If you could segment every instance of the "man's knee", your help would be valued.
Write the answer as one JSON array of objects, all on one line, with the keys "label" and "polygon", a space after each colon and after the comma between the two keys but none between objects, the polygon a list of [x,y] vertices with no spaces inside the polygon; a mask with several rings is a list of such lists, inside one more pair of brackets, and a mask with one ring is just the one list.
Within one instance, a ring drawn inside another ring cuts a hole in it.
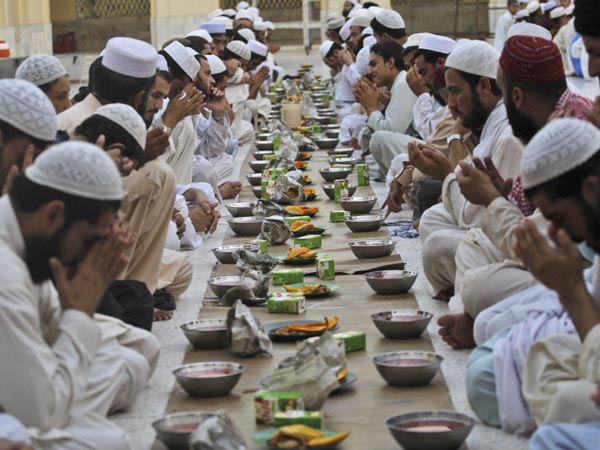
[{"label": "man's knee", "polygon": [[476,348],[469,359],[467,368],[466,383],[467,398],[472,408],[483,422],[491,426],[497,427],[501,426],[499,414],[499,410],[495,384],[495,379],[493,361],[493,353],[486,349]]}]

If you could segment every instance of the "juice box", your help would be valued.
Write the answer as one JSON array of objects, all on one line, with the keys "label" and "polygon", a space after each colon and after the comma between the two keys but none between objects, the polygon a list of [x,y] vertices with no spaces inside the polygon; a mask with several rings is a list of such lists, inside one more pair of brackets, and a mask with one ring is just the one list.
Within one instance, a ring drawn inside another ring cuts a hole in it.
[{"label": "juice box", "polygon": [[334,223],[338,222],[342,222],[346,219],[351,217],[351,213],[347,211],[341,210],[332,210],[334,211],[330,211],[330,222]]},{"label": "juice box", "polygon": [[255,244],[259,246],[259,250],[258,253],[263,254],[263,253],[267,253],[268,249],[268,244],[267,240],[263,239],[254,239],[248,242],[250,244]]},{"label": "juice box", "polygon": [[335,280],[335,266],[334,259],[330,257],[323,256],[317,258],[316,263],[316,272],[318,277],[323,280]]},{"label": "juice box", "polygon": [[277,412],[275,415],[275,426],[278,427],[297,424],[305,425],[317,429],[323,429],[323,417],[320,411],[290,410],[282,412]]},{"label": "juice box", "polygon": [[365,164],[357,164],[356,166],[358,185],[361,186],[367,186],[370,184],[369,175],[369,168],[367,163],[363,163]]},{"label": "juice box", "polygon": [[311,249],[319,248],[322,244],[322,235],[306,235],[298,238],[294,238],[294,247],[305,247]]},{"label": "juice box", "polygon": [[[358,351],[366,349],[366,334],[363,332],[351,331],[345,332],[335,333],[331,336],[335,339],[344,343],[345,351],[346,353],[351,352]],[[308,342],[313,342],[317,341],[321,337],[308,338]]]},{"label": "juice box", "polygon": [[347,198],[349,194],[348,191],[348,181],[346,180],[335,180],[334,183],[334,202],[339,203],[342,198]]},{"label": "juice box", "polygon": [[[289,295],[285,296],[272,296],[267,299],[267,312],[270,313],[295,314],[301,314],[306,311],[305,302],[305,297],[302,295]],[[282,293],[286,295],[290,293]]]},{"label": "juice box", "polygon": [[294,216],[292,217],[285,217],[285,219],[288,225],[291,226],[294,222],[298,221],[302,221],[311,222],[311,218],[308,216]]},{"label": "juice box", "polygon": [[304,410],[304,401],[301,393],[297,392],[282,392],[276,391],[260,390],[255,395],[255,414],[257,423],[274,424],[275,420],[275,415],[279,412],[284,412],[290,410]]},{"label": "juice box", "polygon": [[275,151],[278,151],[281,146],[282,140],[281,136],[277,133],[273,136],[273,147]]},{"label": "juice box", "polygon": [[271,274],[272,276],[272,281],[273,285],[293,284],[298,283],[304,283],[304,275],[303,270],[299,269],[286,269],[284,270],[273,270]]}]

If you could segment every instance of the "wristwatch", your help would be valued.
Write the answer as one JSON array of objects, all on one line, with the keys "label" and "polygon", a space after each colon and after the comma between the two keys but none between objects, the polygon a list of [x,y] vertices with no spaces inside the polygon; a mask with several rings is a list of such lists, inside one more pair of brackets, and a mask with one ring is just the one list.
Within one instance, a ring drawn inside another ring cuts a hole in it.
[{"label": "wristwatch", "polygon": [[459,140],[462,144],[463,140],[463,139],[461,135],[459,134],[453,134],[447,137],[447,144],[450,145],[452,141],[457,140]]}]

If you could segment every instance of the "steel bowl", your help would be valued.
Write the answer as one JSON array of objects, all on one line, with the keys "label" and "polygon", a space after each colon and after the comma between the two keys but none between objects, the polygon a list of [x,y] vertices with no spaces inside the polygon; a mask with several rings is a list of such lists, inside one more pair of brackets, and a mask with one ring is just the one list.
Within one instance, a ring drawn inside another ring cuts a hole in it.
[{"label": "steel bowl", "polygon": [[360,259],[376,258],[388,256],[393,252],[396,242],[390,239],[366,239],[364,240],[356,240],[349,243],[349,247],[355,256]]},{"label": "steel bowl", "polygon": [[228,245],[217,247],[212,249],[213,254],[220,263],[225,264],[235,264],[236,262],[233,257],[233,252],[245,250],[252,252],[258,253],[260,247],[256,244],[241,244],[237,245]]},{"label": "steel bowl", "polygon": [[269,150],[273,151],[274,147],[274,144],[272,140],[259,140],[255,142],[255,145],[257,149],[262,151]]},{"label": "steel bowl", "polygon": [[315,142],[320,149],[332,149],[336,147],[339,142],[339,138],[320,138],[315,141]]},{"label": "steel bowl", "polygon": [[256,161],[250,161],[249,164],[250,168],[256,173],[261,173],[270,166],[270,161],[258,160],[254,160]]},{"label": "steel bowl", "polygon": [[326,125],[321,125],[321,128],[325,130],[334,129],[338,129],[340,128],[340,124],[324,124]]},{"label": "steel bowl", "polygon": [[263,219],[262,217],[236,217],[228,220],[227,222],[232,230],[239,236],[256,236],[260,233],[262,225]]},{"label": "steel bowl", "polygon": [[247,180],[251,186],[261,186],[262,178],[262,173],[256,173],[252,174],[246,175]]},{"label": "steel bowl", "polygon": [[[203,362],[184,365],[177,368],[173,372],[178,382],[188,395],[195,397],[218,397],[228,395],[238,382],[242,375],[245,369],[243,365],[231,362]],[[209,372],[211,376],[202,376],[203,373]],[[220,375],[216,375],[217,370],[223,373]]]},{"label": "steel bowl", "polygon": [[229,341],[227,333],[227,325],[225,319],[206,319],[185,323],[180,327],[188,340],[196,349],[205,350],[210,350],[221,349],[229,347]]},{"label": "steel bowl", "polygon": [[353,167],[357,164],[358,164],[364,161],[358,158],[346,157],[341,158],[337,157],[331,157],[330,159],[329,157],[329,162],[330,166],[334,166],[338,164],[343,165],[348,165]]},{"label": "steel bowl", "polygon": [[354,149],[347,147],[339,147],[341,148],[336,148],[328,150],[327,151],[328,155],[330,158],[335,157],[342,157],[349,158],[353,155]]},{"label": "steel bowl", "polygon": [[268,132],[262,132],[262,131],[256,134],[256,140],[259,141],[268,141],[272,139],[273,133],[266,131]]},{"label": "steel bowl", "polygon": [[353,214],[367,214],[373,209],[378,199],[374,196],[366,196],[362,197],[356,196],[358,197],[352,197],[344,198],[340,199],[340,205],[345,211],[349,211]]},{"label": "steel bowl", "polygon": [[372,289],[378,294],[388,295],[391,294],[403,294],[409,291],[413,285],[418,275],[418,272],[399,270],[384,270],[380,271],[375,271],[365,274],[365,278]]},{"label": "steel bowl", "polygon": [[368,215],[360,215],[354,216],[344,220],[344,222],[349,229],[353,232],[373,232],[379,230],[383,224],[385,217],[382,215]]},{"label": "steel bowl", "polygon": [[215,295],[219,298],[223,297],[227,291],[236,286],[240,284],[242,276],[238,275],[227,276],[213,277],[209,279],[208,284],[211,289]]},{"label": "steel bowl", "polygon": [[251,188],[253,193],[257,199],[261,199],[262,197],[262,187],[260,186],[252,186],[252,188]]},{"label": "steel bowl", "polygon": [[351,173],[353,169],[347,168],[326,168],[318,170],[324,180],[328,182],[333,182],[339,179],[346,179]]},{"label": "steel bowl", "polygon": [[417,338],[425,331],[433,316],[431,313],[418,310],[392,310],[378,313],[371,315],[373,322],[379,331],[388,339],[412,339]]},{"label": "steel bowl", "polygon": [[265,160],[265,156],[270,156],[275,154],[274,151],[266,150],[262,151],[258,151],[253,153],[254,158],[258,161],[262,161]]},{"label": "steel bowl", "polygon": [[382,377],[389,385],[399,387],[408,387],[428,385],[440,369],[443,358],[435,353],[419,351],[395,351],[376,355],[373,357],[373,361],[379,373]]},{"label": "steel bowl", "polygon": [[189,437],[202,423],[208,419],[216,416],[217,414],[213,412],[203,411],[195,412],[182,412],[169,414],[160,419],[153,422],[152,425],[157,434],[157,438],[170,450],[189,450]]},{"label": "steel bowl", "polygon": [[235,203],[231,203],[225,205],[230,214],[234,217],[242,217],[253,216],[253,211],[256,206],[256,202],[239,202]]},{"label": "steel bowl", "polygon": [[[332,200],[334,200],[335,196],[334,189],[334,184],[324,184],[323,183],[322,188],[326,195]],[[348,196],[351,197],[355,194],[358,187],[358,185],[349,183],[348,186]]]},{"label": "steel bowl", "polygon": [[326,134],[327,138],[336,139],[340,138],[339,137],[340,130],[338,129],[332,129],[330,130],[326,130]]},{"label": "steel bowl", "polygon": [[473,427],[474,421],[471,417],[454,411],[422,411],[397,415],[387,418],[386,424],[390,432],[399,445],[406,450],[454,450],[459,448],[467,438]]}]

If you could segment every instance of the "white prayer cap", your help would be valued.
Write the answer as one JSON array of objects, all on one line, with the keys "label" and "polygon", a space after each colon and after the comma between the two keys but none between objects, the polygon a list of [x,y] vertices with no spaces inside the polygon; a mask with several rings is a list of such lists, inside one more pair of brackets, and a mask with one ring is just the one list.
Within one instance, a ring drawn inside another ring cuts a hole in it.
[{"label": "white prayer cap", "polygon": [[355,6],[358,4],[358,0],[344,0],[350,3]]},{"label": "white prayer cap", "polygon": [[44,54],[35,54],[24,60],[19,66],[16,71],[15,78],[29,81],[37,86],[40,86],[58,79],[68,74],[59,59],[53,56]]},{"label": "white prayer cap", "polygon": [[220,8],[214,10],[207,15],[207,20],[210,21],[214,18],[220,16],[223,12],[224,11]]},{"label": "white prayer cap", "polygon": [[225,9],[221,14],[221,16],[225,16],[230,18],[234,18],[237,12],[233,9],[229,8],[227,9]]},{"label": "white prayer cap", "polygon": [[250,60],[251,56],[251,52],[247,45],[241,41],[235,40],[227,44],[226,48],[233,53],[241,58],[245,60]]},{"label": "white prayer cap", "polygon": [[456,45],[456,41],[450,38],[444,36],[432,34],[428,34],[422,38],[419,48],[421,50],[426,50],[444,54],[448,55],[452,52]]},{"label": "white prayer cap", "polygon": [[409,35],[407,40],[405,44],[404,45],[404,50],[411,49],[409,48],[415,47],[419,47],[424,37],[430,34],[431,33],[415,33],[410,35]]},{"label": "white prayer cap", "polygon": [[565,8],[565,14],[568,16],[573,15],[575,6],[572,2],[572,4]]},{"label": "white prayer cap", "polygon": [[553,19],[557,19],[566,15],[566,11],[564,7],[561,6],[554,9],[550,12],[550,18]]},{"label": "white prayer cap", "polygon": [[90,143],[79,141],[69,141],[51,147],[40,154],[32,165],[25,170],[25,176],[31,181],[39,185],[54,189],[73,196],[102,201],[114,201],[121,200],[123,196],[122,180],[115,164],[105,151]]},{"label": "white prayer cap", "polygon": [[194,80],[200,68],[200,65],[193,55],[189,53],[187,48],[183,46],[180,42],[174,41],[162,50],[168,54],[183,71],[191,80]]},{"label": "white prayer cap", "polygon": [[568,172],[585,163],[598,152],[600,145],[600,130],[593,125],[585,121],[571,118],[560,118],[550,122],[536,134],[526,147],[523,153],[521,163],[521,173],[523,188],[529,189],[540,185],[556,178]]},{"label": "white prayer cap", "polygon": [[383,10],[377,14],[376,19],[380,24],[389,29],[405,29],[405,23],[402,17],[398,12],[391,10]]},{"label": "white prayer cap", "polygon": [[541,38],[549,41],[553,40],[550,31],[543,27],[532,23],[524,22],[516,23],[511,26],[508,31],[506,40],[507,40],[514,36],[528,36]]},{"label": "white prayer cap", "polygon": [[363,10],[361,9],[353,8],[348,14],[348,18],[350,19],[356,17],[359,12]]},{"label": "white prayer cap", "polygon": [[228,18],[228,17],[223,16],[219,16],[212,19],[211,22],[224,24],[226,32],[228,30],[233,30],[233,20]]},{"label": "white prayer cap", "polygon": [[542,11],[545,13],[553,9],[554,7],[555,9],[557,5],[555,1],[550,1],[541,5]]},{"label": "white prayer cap", "polygon": [[107,42],[102,59],[102,65],[107,68],[122,75],[138,78],[149,78],[155,75],[156,71],[156,67],[157,51],[149,44],[140,40],[126,37],[116,37],[111,39]]},{"label": "white prayer cap", "polygon": [[237,30],[237,33],[247,40],[248,42],[256,40],[256,37],[253,31],[249,29],[245,28],[243,29]]},{"label": "white prayer cap", "polygon": [[362,9],[360,14],[358,14],[353,18],[353,22],[352,26],[365,27],[363,28],[369,27],[372,19],[372,17],[369,13],[365,12],[361,12],[363,11],[367,11]]},{"label": "white prayer cap", "polygon": [[377,39],[373,36],[367,36],[363,41],[363,46],[366,46],[371,47],[377,43]]},{"label": "white prayer cap", "polygon": [[368,8],[368,10],[375,18],[377,14],[384,10],[385,9],[377,6],[372,6]]},{"label": "white prayer cap", "polygon": [[0,82],[0,119],[29,136],[47,142],[54,142],[56,138],[57,128],[55,108],[43,91],[27,80],[3,79]]},{"label": "white prayer cap", "polygon": [[373,34],[373,30],[370,26],[363,29],[363,30],[361,34],[363,36],[372,36]]},{"label": "white prayer cap", "polygon": [[346,21],[344,25],[342,27],[339,32],[340,37],[344,42],[347,41],[350,36],[350,28],[352,25],[354,19],[349,19],[351,20]]},{"label": "white prayer cap", "polygon": [[198,29],[189,33],[184,37],[187,37],[194,36],[202,38],[208,42],[208,43],[212,43],[213,40],[211,35],[206,30],[202,29]]},{"label": "white prayer cap", "polygon": [[345,19],[340,15],[341,16],[336,16],[329,19],[328,19],[327,23],[327,27],[329,30],[333,29],[337,29],[342,28],[345,22]]},{"label": "white prayer cap", "polygon": [[252,15],[254,20],[256,20],[259,16],[259,9],[251,6],[247,8],[247,11]]},{"label": "white prayer cap", "polygon": [[266,31],[267,29],[266,25],[265,25],[264,21],[260,20],[257,20],[253,22],[253,29],[256,31]]},{"label": "white prayer cap", "polygon": [[189,47],[185,47],[186,52],[191,56],[195,58],[199,53],[193,49]]},{"label": "white prayer cap", "polygon": [[500,54],[496,48],[485,41],[472,40],[469,40],[456,46],[446,60],[445,67],[457,70],[472,74],[496,80],[497,70],[499,62]]},{"label": "white prayer cap", "polygon": [[227,69],[225,65],[222,60],[218,57],[214,55],[206,55],[207,60],[208,60],[211,72],[212,75],[219,74],[226,71]]},{"label": "white prayer cap", "polygon": [[168,65],[166,60],[163,55],[159,54],[157,58],[156,69],[162,71],[168,71]]},{"label": "white prayer cap", "polygon": [[517,20],[524,18],[529,17],[529,13],[526,9],[522,9],[517,12],[514,17],[516,21]]},{"label": "white prayer cap", "polygon": [[250,6],[248,2],[244,1],[241,1],[237,4],[236,9],[237,11],[244,10],[248,8]]},{"label": "white prayer cap", "polygon": [[225,24],[217,22],[203,22],[205,23],[201,23],[200,28],[206,30],[209,34],[213,35],[220,34],[224,34],[226,33],[226,29]]},{"label": "white prayer cap", "polygon": [[254,18],[252,14],[245,9],[244,10],[238,11],[238,12],[235,17],[236,20],[241,20],[245,19],[250,21],[253,22],[254,20]]},{"label": "white prayer cap", "polygon": [[268,47],[267,47],[263,44],[255,40],[251,41],[249,41],[247,45],[250,51],[261,56],[266,57],[268,53]]},{"label": "white prayer cap", "polygon": [[275,30],[276,27],[275,26],[271,21],[264,21],[265,27],[269,30]]},{"label": "white prayer cap", "polygon": [[367,75],[368,71],[368,66],[370,58],[370,46],[364,45],[364,42],[363,47],[358,53],[356,57],[356,66],[357,70],[361,76]]},{"label": "white prayer cap", "polygon": [[529,2],[526,8],[530,15],[532,14],[539,9],[540,9],[540,4],[538,0],[533,0]]},{"label": "white prayer cap", "polygon": [[321,45],[319,51],[321,58],[325,58],[331,49],[334,43],[333,41],[329,40],[325,40]]},{"label": "white prayer cap", "polygon": [[145,149],[146,141],[146,127],[144,121],[137,111],[128,105],[119,103],[105,105],[96,110],[93,114],[104,117],[123,127],[132,138],[139,144],[142,149]]}]

